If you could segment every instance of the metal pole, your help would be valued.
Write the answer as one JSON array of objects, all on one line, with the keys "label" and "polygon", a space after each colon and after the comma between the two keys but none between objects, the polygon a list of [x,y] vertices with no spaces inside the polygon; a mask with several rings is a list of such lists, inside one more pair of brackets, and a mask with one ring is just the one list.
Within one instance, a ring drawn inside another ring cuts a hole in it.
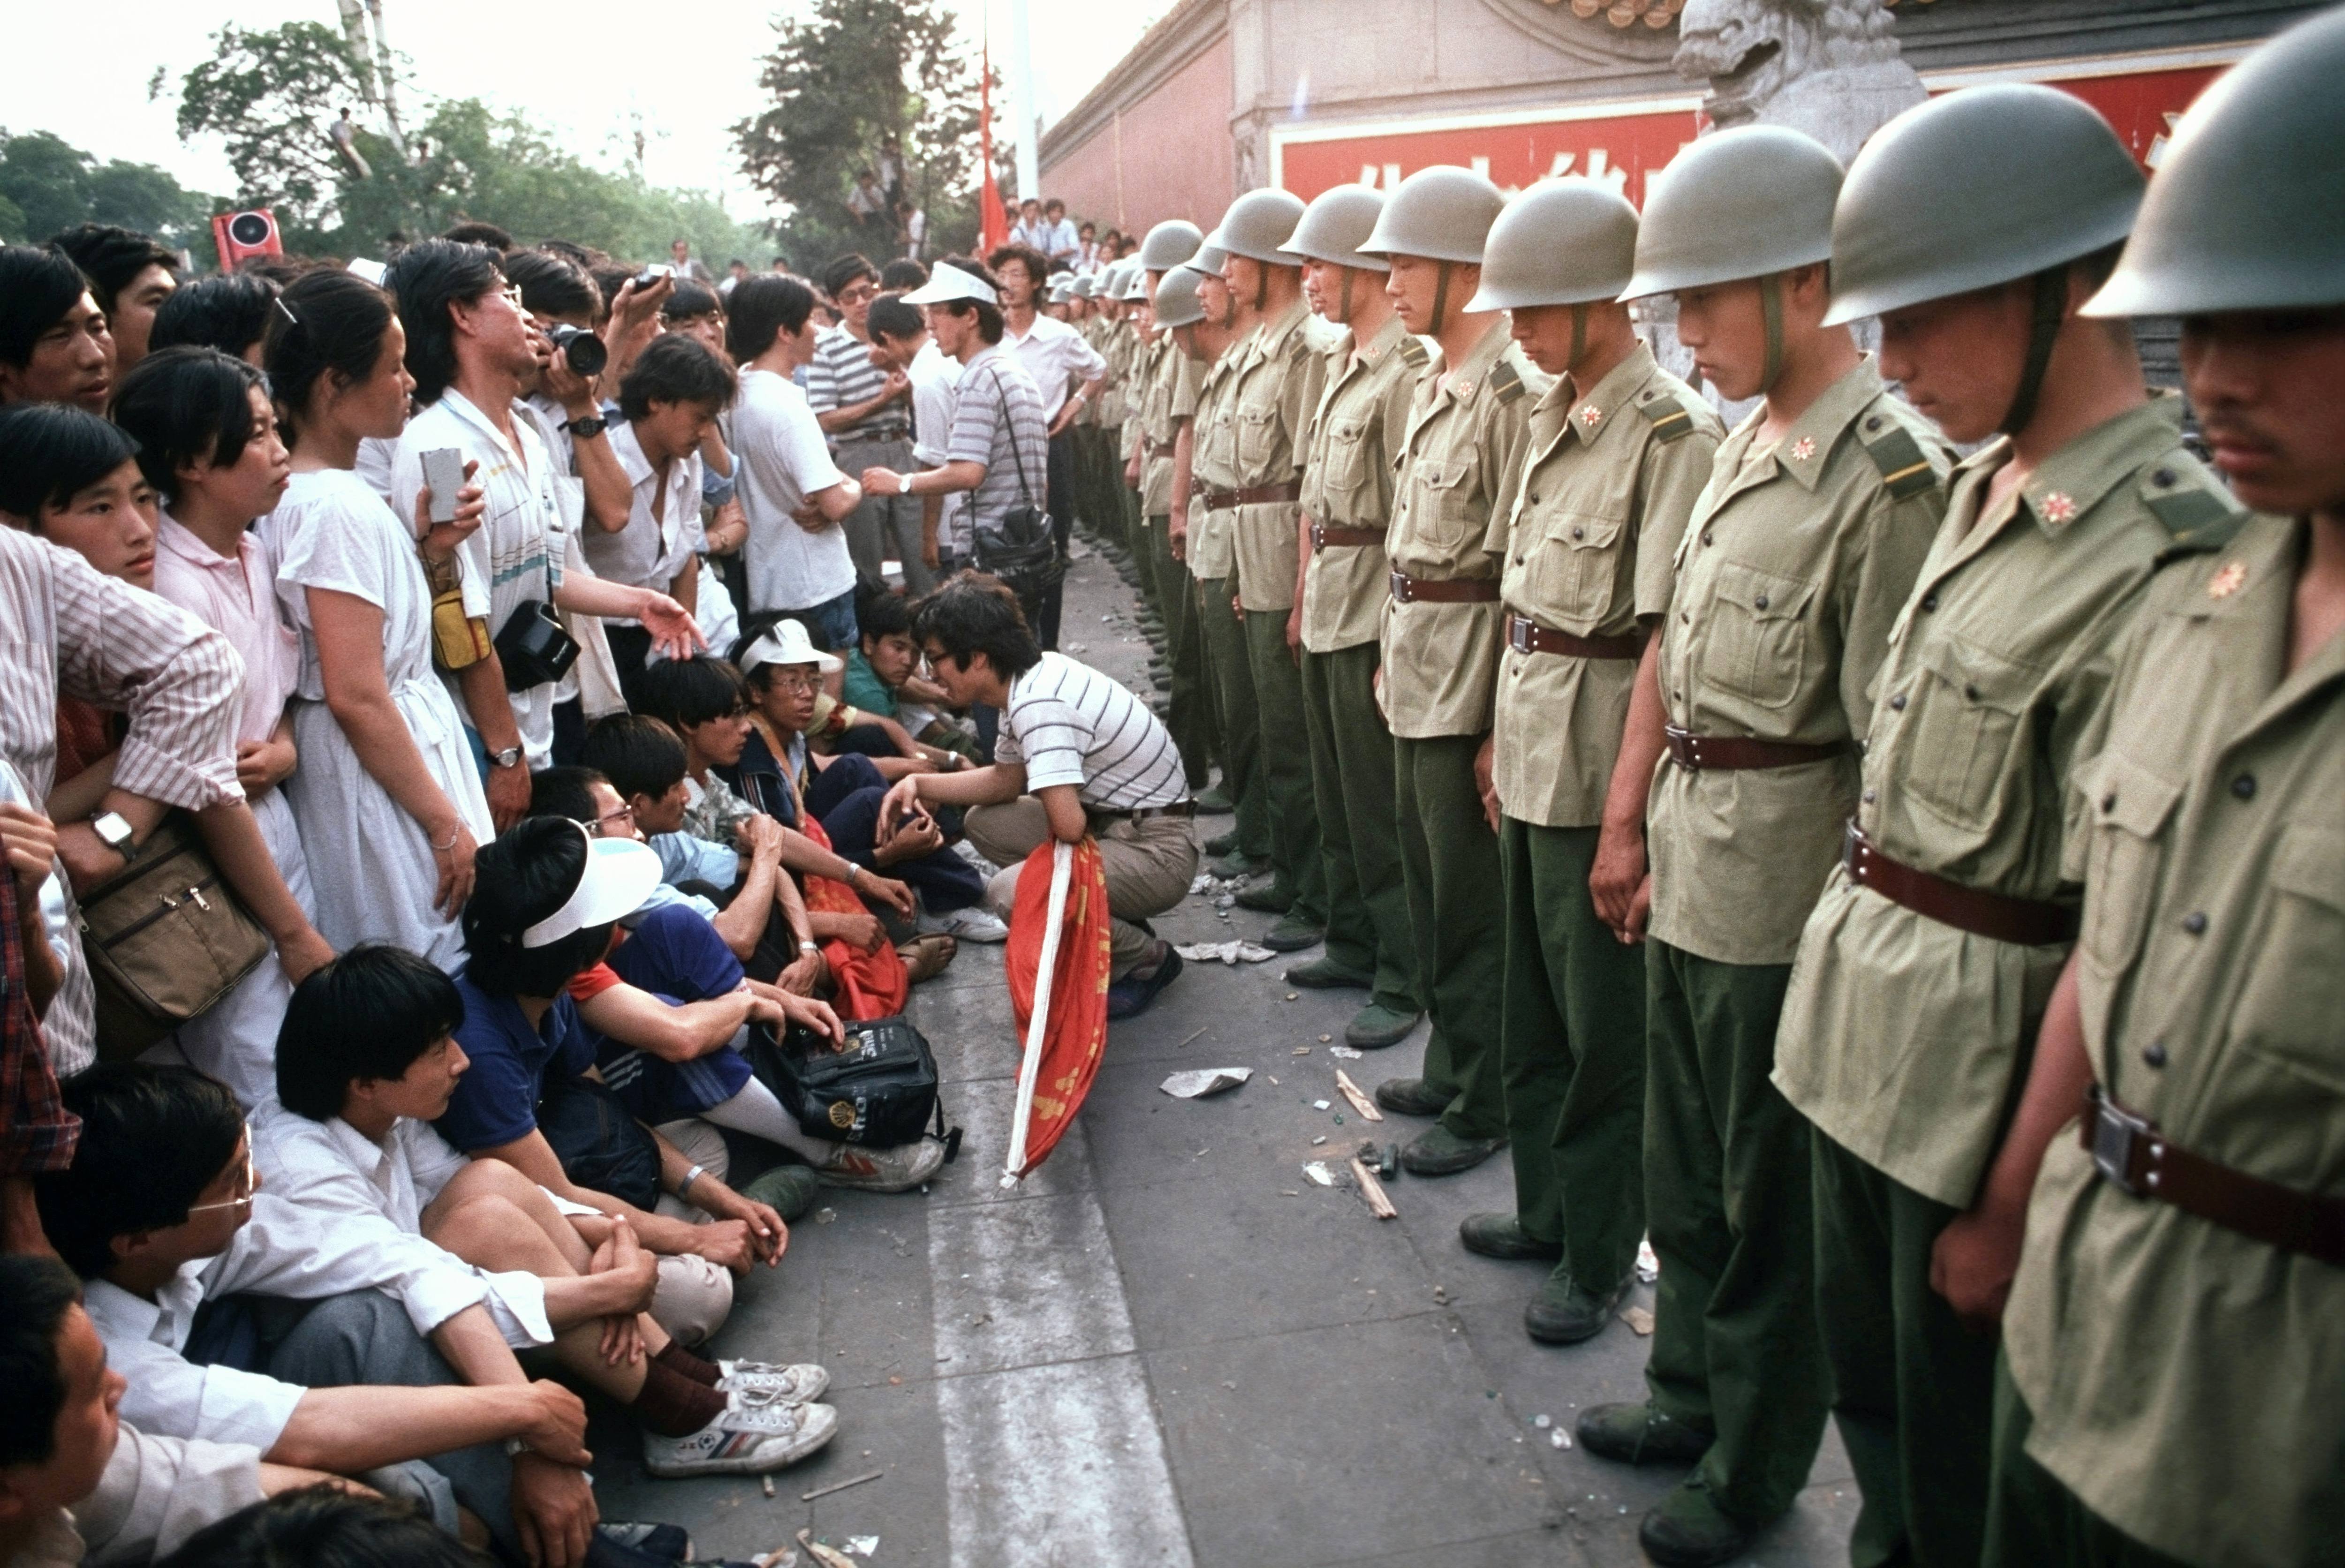
[{"label": "metal pole", "polygon": [[1012,33],[1010,92],[1015,106],[1015,171],[1018,199],[1041,197],[1038,156],[1040,114],[1035,91],[1029,0],[1010,0]]}]

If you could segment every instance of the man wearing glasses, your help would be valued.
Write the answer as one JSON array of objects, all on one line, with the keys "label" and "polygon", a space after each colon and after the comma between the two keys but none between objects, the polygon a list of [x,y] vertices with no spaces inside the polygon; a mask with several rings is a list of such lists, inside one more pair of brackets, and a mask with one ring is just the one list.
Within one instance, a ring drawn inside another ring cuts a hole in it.
[{"label": "man wearing glasses", "polygon": [[[877,268],[859,252],[836,258],[825,269],[821,282],[840,312],[840,324],[819,334],[807,370],[807,397],[832,446],[834,460],[842,473],[857,474],[872,466],[908,471],[912,466],[912,402],[908,374],[875,362],[870,352],[868,314],[880,288]],[[922,561],[921,502],[903,495],[875,495],[867,491],[860,504],[842,522],[860,584],[884,587],[883,561],[893,558],[901,563],[907,590],[917,596],[932,586],[933,575]]]}]

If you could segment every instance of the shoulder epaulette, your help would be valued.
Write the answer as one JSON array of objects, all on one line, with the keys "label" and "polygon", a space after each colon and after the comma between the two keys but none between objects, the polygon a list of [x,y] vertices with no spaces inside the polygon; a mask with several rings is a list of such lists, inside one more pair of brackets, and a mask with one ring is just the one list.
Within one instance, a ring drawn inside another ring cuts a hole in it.
[{"label": "shoulder epaulette", "polygon": [[1413,334],[1405,333],[1398,341],[1396,350],[1405,362],[1416,369],[1421,369],[1429,363],[1430,354],[1421,340]]},{"label": "shoulder epaulette", "polygon": [[1635,405],[1637,410],[1650,424],[1654,437],[1663,442],[1670,442],[1691,433],[1695,428],[1693,414],[1677,397],[1658,391],[1648,391]]},{"label": "shoulder epaulette", "polygon": [[2228,544],[2247,521],[2249,514],[2226,498],[2198,484],[2182,484],[2172,466],[2160,466],[2140,488],[2144,503],[2172,537],[2169,546],[2159,553],[2160,561],[2218,550]]},{"label": "shoulder epaulette", "polygon": [[1519,372],[1512,365],[1502,360],[1492,370],[1486,384],[1501,405],[1509,404],[1528,394]]},{"label": "shoulder epaulette", "polygon": [[[1881,419],[1885,430],[1860,436],[1863,446],[1881,474],[1885,488],[1893,499],[1902,501],[1939,487],[1940,481],[1922,446],[1911,430],[1901,424]],[[1868,433],[1875,420],[1866,420]]]}]

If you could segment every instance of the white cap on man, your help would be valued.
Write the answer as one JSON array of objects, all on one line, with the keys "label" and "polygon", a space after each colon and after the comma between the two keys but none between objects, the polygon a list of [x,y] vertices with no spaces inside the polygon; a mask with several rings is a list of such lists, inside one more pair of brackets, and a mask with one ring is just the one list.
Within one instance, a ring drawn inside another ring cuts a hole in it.
[{"label": "white cap on man", "polygon": [[940,261],[933,265],[929,282],[901,297],[905,303],[916,305],[942,304],[969,300],[992,305],[999,305],[998,292],[982,279],[949,263]]},{"label": "white cap on man", "polygon": [[841,659],[816,649],[803,624],[793,618],[779,621],[744,649],[738,666],[744,674],[765,664],[785,666],[812,664],[822,673],[837,673],[844,667]]},{"label": "white cap on man", "polygon": [[634,838],[598,838],[590,836],[580,880],[563,904],[551,916],[527,927],[521,935],[522,947],[538,949],[582,930],[613,923],[638,909],[663,878],[662,865],[655,852]]}]

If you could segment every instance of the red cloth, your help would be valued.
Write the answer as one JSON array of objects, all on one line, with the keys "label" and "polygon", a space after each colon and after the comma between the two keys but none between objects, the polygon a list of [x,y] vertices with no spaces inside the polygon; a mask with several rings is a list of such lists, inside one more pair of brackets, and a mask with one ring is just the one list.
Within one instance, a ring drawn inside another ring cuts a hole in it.
[{"label": "red cloth", "polygon": [[127,716],[74,698],[60,696],[56,710],[56,757],[53,777],[57,784],[69,782],[118,749],[127,728]]},{"label": "red cloth", "polygon": [[[837,989],[831,1004],[843,1019],[858,1021],[888,1017],[903,1012],[909,994],[909,976],[898,952],[884,936],[876,950],[868,953],[835,937],[821,946]],[[804,879],[804,901],[810,913],[868,915],[862,899],[848,885],[833,879],[808,874]],[[832,847],[826,833],[811,812],[800,810],[799,831],[827,851]]]},{"label": "red cloth", "polygon": [[[1095,841],[1088,836],[1074,845],[1061,934],[1055,960],[1040,1066],[1036,1075],[1023,1164],[1011,1173],[1020,1178],[1041,1165],[1059,1141],[1086,1097],[1102,1057],[1107,1027],[1106,995],[1111,973],[1112,939],[1102,859]],[[1048,924],[1055,840],[1047,840],[1031,854],[1020,871],[1006,952],[1006,966],[1021,1056],[1032,1013],[1042,945]]]},{"label": "red cloth", "polygon": [[564,987],[574,1003],[583,1004],[624,982],[605,962],[599,962],[572,978]]},{"label": "red cloth", "polygon": [[988,255],[1007,242],[1009,224],[999,191],[994,167],[990,126],[990,25],[981,48],[980,132],[981,180],[980,196],[981,254]]}]

